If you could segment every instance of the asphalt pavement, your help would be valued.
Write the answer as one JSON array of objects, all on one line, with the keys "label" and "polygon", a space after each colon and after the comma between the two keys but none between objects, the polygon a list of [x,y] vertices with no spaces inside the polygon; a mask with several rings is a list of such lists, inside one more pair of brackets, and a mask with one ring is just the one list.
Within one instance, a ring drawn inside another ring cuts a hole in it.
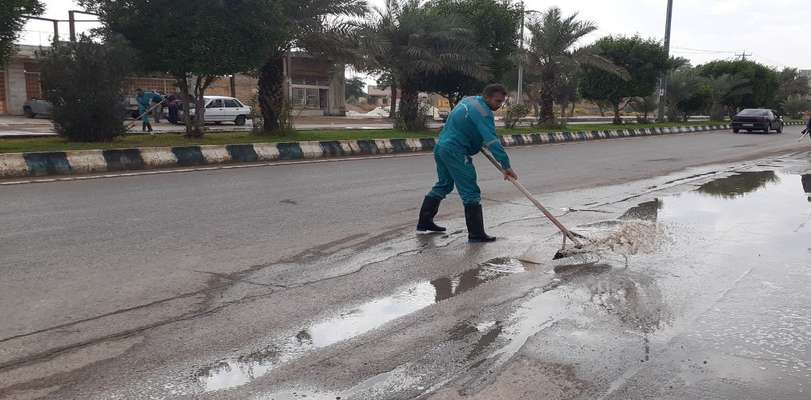
[{"label": "asphalt pavement", "polygon": [[559,263],[530,264],[519,260],[528,249],[551,256],[561,240],[530,205],[481,160],[477,159],[489,232],[504,239],[490,245],[467,245],[458,196],[444,201],[438,220],[448,225],[450,234],[416,238],[412,231],[418,205],[435,178],[430,155],[180,173],[0,187],[0,227],[0,398],[106,399],[143,398],[307,399],[734,398],[808,399],[811,370],[811,320],[807,287],[811,282],[811,251],[807,244],[811,203],[804,192],[811,145],[797,142],[800,128],[791,126],[782,136],[715,132],[515,148],[508,150],[522,181],[568,223],[603,246],[588,266]]}]

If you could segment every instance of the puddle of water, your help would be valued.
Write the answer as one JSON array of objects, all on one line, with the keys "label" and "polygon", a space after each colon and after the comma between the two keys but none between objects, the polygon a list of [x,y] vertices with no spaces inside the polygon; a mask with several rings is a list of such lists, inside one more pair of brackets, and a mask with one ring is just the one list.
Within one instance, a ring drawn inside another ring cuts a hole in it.
[{"label": "puddle of water", "polygon": [[[410,314],[433,304],[467,292],[480,285],[508,275],[525,272],[524,264],[514,258],[496,258],[457,275],[416,283],[392,295],[376,299],[358,306],[333,317],[315,323],[301,330],[297,334],[278,343],[253,353],[222,361],[200,370],[197,375],[198,381],[206,392],[238,387],[267,374],[273,369],[284,363],[297,358],[309,351],[321,348],[362,335],[400,317]],[[494,340],[498,333],[490,333]]]},{"label": "puddle of water", "polygon": [[779,178],[774,171],[756,171],[754,172],[741,172],[727,177],[714,180],[704,184],[698,189],[698,192],[727,199],[733,199],[758,190],[765,187],[767,184],[779,182]]},{"label": "puddle of water", "polygon": [[[763,171],[739,173],[704,184],[697,190],[642,203],[626,212],[617,224],[603,224],[593,227],[612,231],[602,243],[632,244],[631,251],[622,254],[635,254],[640,248],[638,241],[653,243],[661,238],[658,226],[669,226],[680,239],[700,231],[709,235],[707,241],[728,240],[731,253],[741,253],[741,247],[750,249],[750,258],[756,259],[773,245],[771,252],[788,258],[802,257],[807,245],[797,233],[809,230],[798,219],[809,220],[808,204],[803,193],[811,193],[811,174],[801,176]],[[488,371],[506,363],[534,335],[564,319],[582,321],[581,326],[588,326],[595,322],[595,313],[611,320],[627,332],[639,337],[641,363],[648,362],[653,355],[651,347],[660,343],[652,340],[658,335],[673,335],[672,329],[662,333],[665,328],[673,326],[675,317],[655,277],[619,265],[595,264],[556,267],[558,282],[525,302],[502,323],[487,329],[480,329],[468,322],[459,323],[450,333],[450,340],[459,340],[478,335],[468,358],[489,357]],[[486,348],[494,343],[502,345],[489,355],[485,355]],[[696,250],[695,268],[702,268],[700,251]],[[479,360],[470,367],[476,369],[485,360]],[[670,252],[653,245],[651,250]],[[774,236],[764,236],[764,232],[775,232]]]}]

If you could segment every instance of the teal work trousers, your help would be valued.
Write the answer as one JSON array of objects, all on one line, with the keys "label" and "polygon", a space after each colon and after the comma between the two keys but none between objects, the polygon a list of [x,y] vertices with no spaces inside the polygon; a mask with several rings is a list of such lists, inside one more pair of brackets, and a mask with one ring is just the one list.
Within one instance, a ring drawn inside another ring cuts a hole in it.
[{"label": "teal work trousers", "polygon": [[435,198],[444,199],[453,189],[455,185],[464,205],[476,205],[480,204],[481,198],[481,192],[477,182],[477,174],[471,158],[464,150],[452,145],[447,145],[437,144],[433,151],[436,165],[438,179],[436,183],[427,195]]}]

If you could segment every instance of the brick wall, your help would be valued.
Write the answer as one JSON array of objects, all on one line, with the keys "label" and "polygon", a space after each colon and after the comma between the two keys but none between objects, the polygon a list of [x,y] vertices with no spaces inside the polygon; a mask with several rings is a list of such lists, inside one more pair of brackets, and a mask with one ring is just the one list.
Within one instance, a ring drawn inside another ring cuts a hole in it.
[{"label": "brick wall", "polygon": [[132,95],[134,95],[136,89],[140,88],[146,91],[158,91],[167,94],[178,90],[175,85],[175,80],[171,78],[153,77],[132,77],[126,79],[124,87],[125,93]]},{"label": "brick wall", "polygon": [[31,62],[24,62],[25,76],[26,97],[28,100],[33,99],[42,99],[42,88],[40,74],[41,67],[39,63]]},{"label": "brick wall", "polygon": [[295,81],[298,79],[311,79],[325,81],[329,81],[329,72],[331,69],[331,65],[327,62],[315,58],[307,57],[292,57],[290,60],[290,77]]},{"label": "brick wall", "polygon": [[39,72],[31,72],[25,71],[26,91],[27,99],[41,99],[42,97],[40,74]]},{"label": "brick wall", "polygon": [[[235,78],[235,87],[236,97],[244,103],[251,105],[253,101],[254,97],[257,92],[257,79],[246,75],[241,75],[237,74]],[[218,96],[231,96],[230,83],[230,78],[225,77],[217,80],[213,82],[206,92],[207,95]]]}]

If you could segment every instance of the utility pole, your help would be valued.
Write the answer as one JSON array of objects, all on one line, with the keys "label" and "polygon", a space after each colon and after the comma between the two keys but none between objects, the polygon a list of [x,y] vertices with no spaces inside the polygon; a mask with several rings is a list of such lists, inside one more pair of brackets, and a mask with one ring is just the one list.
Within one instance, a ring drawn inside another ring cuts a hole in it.
[{"label": "utility pole", "polygon": [[[669,71],[665,71],[660,80],[660,84],[658,100],[658,121],[665,121],[665,100]],[[666,53],[669,59],[670,40],[671,28],[672,12],[673,0],[668,0],[667,8],[665,32],[664,47]]]},{"label": "utility pole", "polygon": [[76,40],[75,27],[75,15],[73,10],[71,10],[67,13],[69,13],[69,38],[71,42],[75,42]]},{"label": "utility pole", "polygon": [[518,77],[517,100],[517,104],[523,104],[522,96],[523,76],[524,52],[523,40],[524,38],[524,23],[525,15],[524,4],[523,0],[521,2],[521,21],[519,37],[519,54]]},{"label": "utility pole", "polygon": [[71,42],[76,42],[75,22],[99,22],[96,20],[75,20],[75,13],[77,13],[97,16],[98,17],[99,15],[91,12],[79,10],[68,10],[69,17],[68,21],[69,25],[69,37]]}]

